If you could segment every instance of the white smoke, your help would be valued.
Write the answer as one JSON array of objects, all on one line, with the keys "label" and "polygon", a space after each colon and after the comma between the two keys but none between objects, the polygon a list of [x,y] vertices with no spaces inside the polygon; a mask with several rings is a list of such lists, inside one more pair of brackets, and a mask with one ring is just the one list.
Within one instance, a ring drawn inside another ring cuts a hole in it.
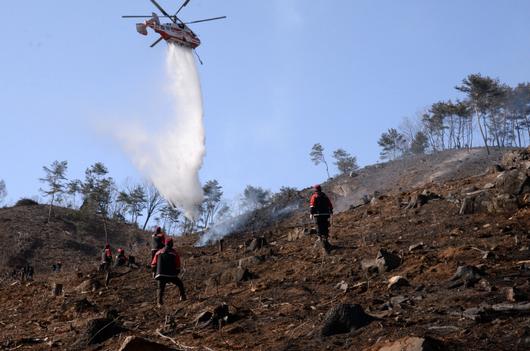
[{"label": "white smoke", "polygon": [[184,210],[184,214],[191,219],[195,218],[198,213],[198,207],[203,199],[203,193],[198,174],[201,167],[205,153],[205,143],[201,89],[196,63],[192,50],[177,45],[169,44],[167,54],[166,67],[168,76],[170,80],[170,90],[175,100],[175,113],[161,131],[153,135],[148,134],[146,126],[131,125],[127,128],[121,128],[118,135],[126,151],[130,156],[135,166],[151,180],[164,198]]}]

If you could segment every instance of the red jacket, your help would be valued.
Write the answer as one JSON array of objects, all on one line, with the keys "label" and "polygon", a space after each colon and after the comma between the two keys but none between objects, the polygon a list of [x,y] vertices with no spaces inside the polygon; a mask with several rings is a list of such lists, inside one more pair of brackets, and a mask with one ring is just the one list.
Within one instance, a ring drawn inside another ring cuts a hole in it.
[{"label": "red jacket", "polygon": [[322,192],[316,192],[311,196],[310,203],[310,213],[314,215],[329,215],[333,213],[333,206],[329,198]]}]

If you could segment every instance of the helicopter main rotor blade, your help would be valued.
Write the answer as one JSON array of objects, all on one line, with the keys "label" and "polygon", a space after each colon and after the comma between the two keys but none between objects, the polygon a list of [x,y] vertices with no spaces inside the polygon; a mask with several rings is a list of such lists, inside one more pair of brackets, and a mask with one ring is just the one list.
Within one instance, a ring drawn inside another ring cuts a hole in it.
[{"label": "helicopter main rotor blade", "polygon": [[162,14],[168,17],[175,23],[176,23],[175,19],[166,12],[155,0],[150,0],[158,9]]},{"label": "helicopter main rotor blade", "polygon": [[162,36],[150,45],[151,48],[158,44],[163,38]]},{"label": "helicopter main rotor blade", "polygon": [[177,16],[180,11],[191,1],[189,0],[185,0],[178,10],[176,11],[175,16]]},{"label": "helicopter main rotor blade", "polygon": [[187,24],[191,24],[203,22],[217,20],[221,19],[225,19],[226,17],[227,16],[223,16],[219,17],[211,18],[200,20],[198,20],[184,23],[187,25]]},{"label": "helicopter main rotor blade", "polygon": [[[120,17],[124,18],[151,18],[154,16],[150,15],[125,15]],[[170,16],[160,15],[159,18],[172,18],[175,16]]]}]

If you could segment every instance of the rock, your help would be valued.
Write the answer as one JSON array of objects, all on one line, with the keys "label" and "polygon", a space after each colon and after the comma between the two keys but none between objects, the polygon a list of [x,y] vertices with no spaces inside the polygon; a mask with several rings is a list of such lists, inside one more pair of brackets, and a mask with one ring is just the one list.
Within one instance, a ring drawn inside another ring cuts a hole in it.
[{"label": "rock", "polygon": [[378,351],[440,351],[444,350],[443,344],[439,341],[428,337],[424,338],[418,337],[406,337],[390,343],[387,343],[383,346],[372,348],[369,350]]},{"label": "rock", "polygon": [[424,190],[420,193],[416,193],[412,194],[411,199],[406,207],[406,209],[408,209],[417,208],[422,206],[429,202],[429,201],[443,198],[439,195],[427,190]]},{"label": "rock", "polygon": [[118,351],[169,351],[178,350],[155,342],[135,336],[128,336],[124,341]]},{"label": "rock", "polygon": [[498,188],[501,193],[511,195],[517,195],[522,193],[524,188],[529,184],[529,178],[525,171],[517,169],[513,169],[508,171],[500,173],[497,177],[495,181],[495,187]]},{"label": "rock", "polygon": [[488,280],[484,279],[480,279],[477,284],[477,286],[480,290],[488,292],[490,292],[494,290],[496,290],[496,288],[494,288]]},{"label": "rock", "polygon": [[487,169],[486,173],[494,174],[497,173],[502,172],[506,169],[504,167],[498,164],[495,164]]},{"label": "rock", "polygon": [[266,259],[262,256],[252,256],[244,258],[243,258],[239,260],[238,265],[238,267],[243,268],[245,268],[262,263]]},{"label": "rock", "polygon": [[522,316],[526,316],[530,315],[530,302],[525,304],[505,304],[489,305],[478,307],[469,308],[463,311],[462,315],[467,318],[471,319],[477,322],[488,322],[501,317],[510,318],[514,318]]},{"label": "rock", "polygon": [[86,325],[83,332],[78,338],[76,346],[82,347],[86,347],[90,345],[101,343],[110,338],[127,330],[120,325],[119,325],[115,318],[104,317],[106,318],[97,318],[89,320]]},{"label": "rock", "polygon": [[483,253],[482,259],[489,259],[487,260],[495,259],[496,257],[495,253],[494,253],[491,251],[487,251]]},{"label": "rock", "polygon": [[347,292],[349,287],[349,285],[344,281],[340,281],[342,282],[338,283],[335,287],[338,289],[342,290],[343,292]]},{"label": "rock", "polygon": [[401,257],[386,250],[381,248],[378,253],[376,257],[376,261],[375,262],[378,267],[380,272],[390,271],[398,267],[401,263]]},{"label": "rock", "polygon": [[372,275],[380,273],[379,272],[379,268],[377,264],[375,259],[363,259],[361,262],[361,266],[363,270]]},{"label": "rock", "polygon": [[304,234],[304,229],[300,228],[295,228],[291,230],[290,230],[287,235],[287,240],[290,241],[294,241],[303,238]]},{"label": "rock", "polygon": [[247,251],[255,251],[260,249],[266,246],[267,244],[265,237],[256,237],[258,238],[253,238],[247,246]]},{"label": "rock", "polygon": [[501,160],[501,164],[507,169],[519,168],[526,169],[530,168],[530,148],[522,150],[514,150],[509,152],[505,152]]},{"label": "rock", "polygon": [[390,298],[390,304],[394,307],[400,306],[403,303],[407,302],[409,299],[406,297],[402,295],[398,295],[400,296],[395,296]]},{"label": "rock", "polygon": [[208,326],[212,326],[218,328],[224,324],[231,323],[239,319],[236,314],[230,312],[230,308],[227,304],[223,303],[212,310],[214,311],[205,311],[199,314],[194,320],[196,325],[203,328]]},{"label": "rock", "polygon": [[239,268],[232,269],[228,269],[223,272],[220,278],[220,283],[225,284],[232,283],[236,283],[246,281],[253,279],[256,276],[247,269],[249,268],[245,268],[237,267]]},{"label": "rock", "polygon": [[464,283],[466,287],[471,287],[475,285],[481,279],[484,274],[482,270],[474,266],[467,265],[463,266],[458,266],[457,270],[450,280],[455,281],[460,280]]},{"label": "rock", "polygon": [[400,287],[409,286],[410,286],[410,284],[407,279],[401,276],[394,276],[389,279],[388,289],[391,290],[396,290],[400,288]]},{"label": "rock", "polygon": [[466,194],[466,195],[470,193],[477,192],[475,191],[479,190],[476,186],[472,185],[472,186],[467,187],[462,190],[462,194]]},{"label": "rock", "polygon": [[409,246],[409,252],[415,251],[423,249],[424,245],[423,242],[419,242],[421,243],[414,244]]},{"label": "rock", "polygon": [[95,278],[89,278],[76,287],[75,290],[79,291],[81,293],[85,293],[92,292],[96,291],[102,287],[102,285],[100,281]]},{"label": "rock", "polygon": [[346,333],[360,328],[370,323],[375,318],[366,314],[361,306],[357,304],[340,304],[330,309],[327,313],[326,313],[321,331],[321,336],[329,336],[342,333]]}]

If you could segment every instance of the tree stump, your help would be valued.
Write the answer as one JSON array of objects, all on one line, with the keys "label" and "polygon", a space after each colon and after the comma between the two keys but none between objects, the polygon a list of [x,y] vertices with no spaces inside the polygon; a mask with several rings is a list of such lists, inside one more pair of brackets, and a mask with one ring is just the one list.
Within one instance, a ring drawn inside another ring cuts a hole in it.
[{"label": "tree stump", "polygon": [[58,296],[62,295],[63,289],[63,285],[58,283],[54,283],[52,286],[52,296]]}]

